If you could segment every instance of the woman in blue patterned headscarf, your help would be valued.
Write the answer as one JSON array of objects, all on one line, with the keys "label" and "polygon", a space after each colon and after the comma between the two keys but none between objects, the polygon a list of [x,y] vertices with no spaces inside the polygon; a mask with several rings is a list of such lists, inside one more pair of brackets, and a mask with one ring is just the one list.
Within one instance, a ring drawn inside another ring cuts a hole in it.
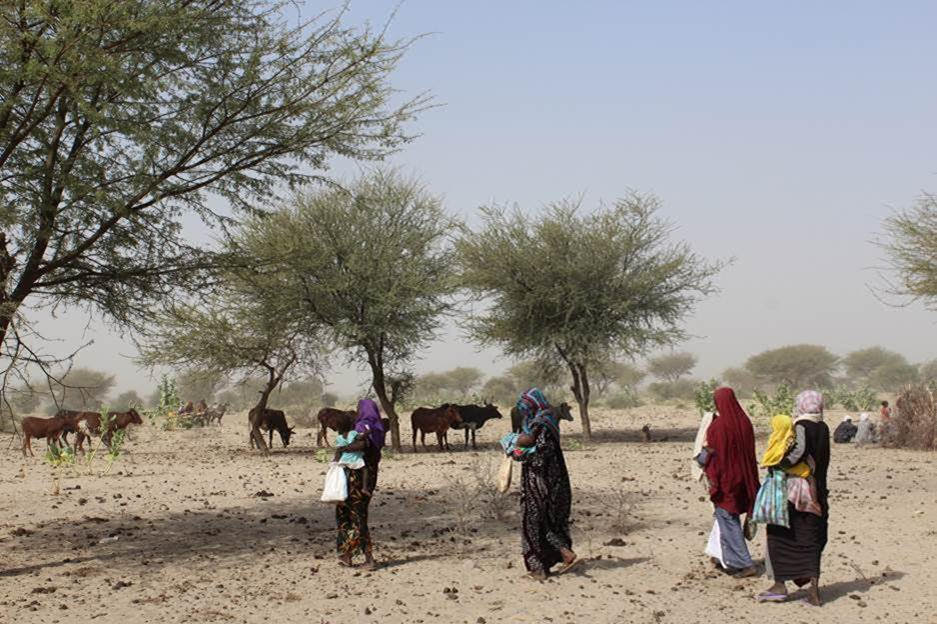
[{"label": "woman in blue patterned headscarf", "polygon": [[515,441],[519,447],[528,447],[531,452],[521,455],[522,467],[521,489],[522,493],[522,547],[525,564],[529,575],[538,580],[545,579],[554,565],[563,564],[557,573],[564,573],[578,561],[573,551],[569,529],[569,519],[571,508],[571,488],[568,473],[560,443],[558,415],[542,392],[535,387],[521,395],[516,405],[523,418],[522,430]]}]

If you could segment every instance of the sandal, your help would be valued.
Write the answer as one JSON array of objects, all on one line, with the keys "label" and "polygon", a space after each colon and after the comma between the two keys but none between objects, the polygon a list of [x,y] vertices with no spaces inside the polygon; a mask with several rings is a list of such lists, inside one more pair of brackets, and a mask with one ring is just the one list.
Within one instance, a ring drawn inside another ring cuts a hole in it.
[{"label": "sandal", "polygon": [[558,575],[564,574],[572,569],[579,564],[582,560],[577,557],[572,561],[561,566],[556,573]]},{"label": "sandal", "polygon": [[784,602],[789,598],[788,594],[784,594],[765,591],[755,596],[755,600],[760,603],[767,602],[779,603]]}]

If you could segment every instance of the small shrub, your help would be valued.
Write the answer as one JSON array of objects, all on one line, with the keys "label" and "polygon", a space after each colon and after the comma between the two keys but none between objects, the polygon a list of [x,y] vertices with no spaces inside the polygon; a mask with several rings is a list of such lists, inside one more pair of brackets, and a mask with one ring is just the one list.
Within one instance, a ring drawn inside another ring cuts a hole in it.
[{"label": "small shrub", "polygon": [[701,415],[708,412],[711,413],[715,412],[714,393],[721,383],[717,379],[712,379],[707,382],[701,382],[697,385],[695,393],[695,401],[696,407]]},{"label": "small shrub", "polygon": [[661,400],[671,400],[675,399],[690,400],[695,400],[696,390],[696,382],[689,379],[680,379],[676,381],[657,382],[651,383],[648,387],[649,391],[656,397]]},{"label": "small shrub", "polygon": [[780,384],[776,389],[773,396],[759,390],[753,392],[755,401],[752,405],[753,415],[766,419],[769,419],[778,414],[784,414],[793,415],[795,399],[789,387],[784,384]]}]

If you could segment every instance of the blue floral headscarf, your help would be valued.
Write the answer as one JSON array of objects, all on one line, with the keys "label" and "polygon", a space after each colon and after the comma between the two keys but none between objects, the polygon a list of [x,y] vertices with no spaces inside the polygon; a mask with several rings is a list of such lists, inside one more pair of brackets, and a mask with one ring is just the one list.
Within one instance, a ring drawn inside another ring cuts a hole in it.
[{"label": "blue floral headscarf", "polygon": [[531,388],[522,394],[516,403],[516,407],[523,416],[522,430],[526,433],[530,433],[535,425],[542,424],[551,427],[554,431],[558,431],[558,419],[546,396],[539,388]]}]

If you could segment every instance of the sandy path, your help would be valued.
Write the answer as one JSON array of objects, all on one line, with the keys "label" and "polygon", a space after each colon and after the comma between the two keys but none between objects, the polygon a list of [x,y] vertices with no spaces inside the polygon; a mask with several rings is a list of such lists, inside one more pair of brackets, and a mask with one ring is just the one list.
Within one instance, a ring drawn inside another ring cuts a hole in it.
[{"label": "sandy path", "polygon": [[[143,426],[133,434],[130,457],[121,459],[108,477],[68,476],[60,496],[51,496],[50,469],[38,459],[22,459],[17,449],[0,451],[0,622],[561,622],[768,622],[936,622],[937,586],[937,457],[928,454],[835,446],[830,478],[832,502],[831,541],[824,557],[824,607],[818,610],[799,603],[757,606],[750,597],[767,583],[764,578],[740,581],[712,572],[701,552],[711,523],[710,508],[699,485],[689,482],[687,461],[697,420],[690,411],[651,407],[617,413],[600,412],[593,428],[602,444],[582,449],[575,424],[566,428],[565,446],[574,489],[574,548],[588,561],[575,573],[540,584],[525,580],[519,552],[516,486],[500,504],[476,484],[498,463],[493,441],[510,425],[495,420],[478,433],[486,448],[463,453],[460,435],[451,437],[457,452],[390,456],[383,461],[378,494],[371,508],[371,524],[382,569],[372,573],[339,568],[335,563],[333,509],[316,501],[326,466],[313,459],[314,430],[302,430],[291,447],[266,457],[247,451],[243,417],[231,416],[220,430],[165,432]],[[636,429],[651,422],[657,442],[643,444]],[[763,533],[754,541],[753,556],[763,557]]]}]

